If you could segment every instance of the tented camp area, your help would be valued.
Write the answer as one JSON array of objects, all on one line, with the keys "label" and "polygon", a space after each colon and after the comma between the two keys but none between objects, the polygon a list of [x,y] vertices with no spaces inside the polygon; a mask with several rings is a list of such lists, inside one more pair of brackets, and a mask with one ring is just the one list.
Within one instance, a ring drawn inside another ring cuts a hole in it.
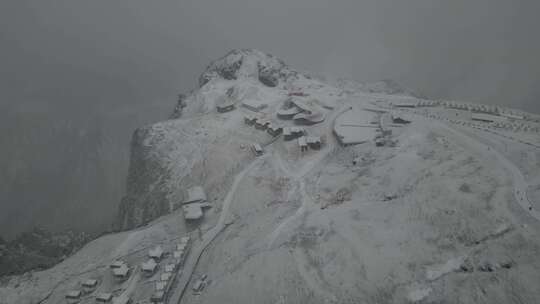
[{"label": "tented camp area", "polygon": [[283,102],[281,107],[276,114],[278,118],[285,120],[293,120],[297,124],[307,125],[311,125],[320,123],[324,121],[326,116],[323,109],[318,105],[318,101],[313,99],[307,101],[296,98],[290,98]]},{"label": "tented camp area", "polygon": [[283,127],[283,132],[284,140],[292,140],[298,138],[302,136],[306,133],[305,129],[301,127],[285,127],[284,129]]},{"label": "tented camp area", "polygon": [[365,143],[374,139],[376,134],[376,126],[371,123],[375,114],[367,111],[352,108],[340,114],[335,120],[333,132],[341,145],[345,146]]}]

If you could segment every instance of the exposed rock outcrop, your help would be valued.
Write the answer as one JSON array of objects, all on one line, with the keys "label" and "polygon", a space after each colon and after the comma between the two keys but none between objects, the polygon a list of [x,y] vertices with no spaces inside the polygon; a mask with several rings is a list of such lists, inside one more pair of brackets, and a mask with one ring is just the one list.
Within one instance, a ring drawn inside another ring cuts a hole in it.
[{"label": "exposed rock outcrop", "polygon": [[119,209],[117,224],[117,228],[122,229],[133,228],[149,221],[163,214],[167,211],[167,203],[165,195],[166,192],[162,189],[164,185],[161,181],[168,178],[168,173],[158,159],[152,155],[151,132],[151,127],[143,127],[136,130],[132,136],[131,145],[130,165],[126,185],[126,194],[122,199]]},{"label": "exposed rock outcrop", "polygon": [[35,228],[30,231],[22,233],[8,243],[0,238],[0,276],[20,274],[32,270],[42,270],[50,267],[65,259],[83,246],[87,242],[92,239],[91,235],[85,233],[69,231],[58,233],[52,233],[42,228]]},{"label": "exposed rock outcrop", "polygon": [[[215,117],[207,119],[199,119],[196,115],[186,115],[186,118],[169,120],[137,129],[134,133],[131,145],[131,158],[126,187],[127,192],[120,205],[115,228],[123,230],[143,225],[156,218],[169,212],[172,206],[182,201],[185,188],[195,185],[204,185],[209,195],[219,197],[220,192],[227,187],[228,176],[232,175],[241,165],[241,161],[249,154],[244,151],[238,151],[241,143],[229,139],[226,135],[230,130],[226,127]],[[191,114],[200,106],[193,101],[188,107]]]},{"label": "exposed rock outcrop", "polygon": [[266,86],[273,87],[277,86],[280,81],[285,81],[290,77],[297,75],[297,72],[292,70],[281,60],[273,56],[254,49],[242,49],[240,50],[233,50],[223,57],[212,62],[206,69],[199,78],[199,86],[201,87],[208,83],[209,81],[218,77],[228,80],[235,80],[243,77],[247,78],[249,77],[257,79]]}]

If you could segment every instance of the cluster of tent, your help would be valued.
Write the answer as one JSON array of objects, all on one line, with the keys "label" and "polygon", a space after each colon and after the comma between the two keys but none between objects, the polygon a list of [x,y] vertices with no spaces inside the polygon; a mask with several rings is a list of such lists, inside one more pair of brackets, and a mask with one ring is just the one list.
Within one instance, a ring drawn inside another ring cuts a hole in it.
[{"label": "cluster of tent", "polygon": [[324,121],[326,115],[318,105],[318,101],[314,99],[307,101],[297,98],[289,97],[291,98],[286,99],[282,106],[277,112],[277,117],[281,119],[288,120],[292,119],[295,123],[299,124],[310,125],[320,123]]}]

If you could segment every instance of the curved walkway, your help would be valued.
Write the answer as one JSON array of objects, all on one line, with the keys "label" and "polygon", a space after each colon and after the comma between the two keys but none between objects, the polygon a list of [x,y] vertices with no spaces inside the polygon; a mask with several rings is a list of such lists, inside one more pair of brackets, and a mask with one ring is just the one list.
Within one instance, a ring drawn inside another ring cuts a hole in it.
[{"label": "curved walkway", "polygon": [[[483,143],[482,143],[468,135],[443,123],[439,122],[439,124],[452,133],[457,136],[471,146],[476,146],[477,150],[478,150],[485,154],[491,154],[497,159],[499,164],[501,165],[511,173],[513,182],[514,189],[513,193],[516,201],[524,210],[524,211],[537,220],[540,221],[540,212],[532,208],[532,203],[527,195],[528,184],[522,173],[516,165],[503,155],[492,147]],[[426,121],[428,120],[418,115]]]},{"label": "curved walkway", "polygon": [[180,303],[185,293],[193,274],[202,254],[211,243],[228,224],[226,221],[229,215],[229,210],[233,201],[234,195],[238,186],[245,175],[249,171],[256,165],[260,163],[264,157],[261,157],[252,162],[252,163],[239,173],[237,174],[231,187],[223,203],[223,205],[219,220],[215,226],[203,235],[201,243],[191,251],[182,269],[182,273],[175,283],[177,285],[172,289],[173,293],[169,298],[168,303]]}]

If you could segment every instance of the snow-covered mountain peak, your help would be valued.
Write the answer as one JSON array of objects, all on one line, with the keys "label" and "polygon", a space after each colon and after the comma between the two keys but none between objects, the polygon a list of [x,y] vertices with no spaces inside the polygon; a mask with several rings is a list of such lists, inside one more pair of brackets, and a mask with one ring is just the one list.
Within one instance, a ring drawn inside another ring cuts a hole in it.
[{"label": "snow-covered mountain peak", "polygon": [[273,87],[277,86],[280,81],[285,81],[290,77],[299,73],[291,69],[281,60],[274,56],[255,49],[236,49],[231,51],[224,56],[210,63],[199,79],[199,86],[202,87],[213,79],[220,78],[228,80],[235,80],[241,78],[248,78],[257,79],[266,86]]}]

